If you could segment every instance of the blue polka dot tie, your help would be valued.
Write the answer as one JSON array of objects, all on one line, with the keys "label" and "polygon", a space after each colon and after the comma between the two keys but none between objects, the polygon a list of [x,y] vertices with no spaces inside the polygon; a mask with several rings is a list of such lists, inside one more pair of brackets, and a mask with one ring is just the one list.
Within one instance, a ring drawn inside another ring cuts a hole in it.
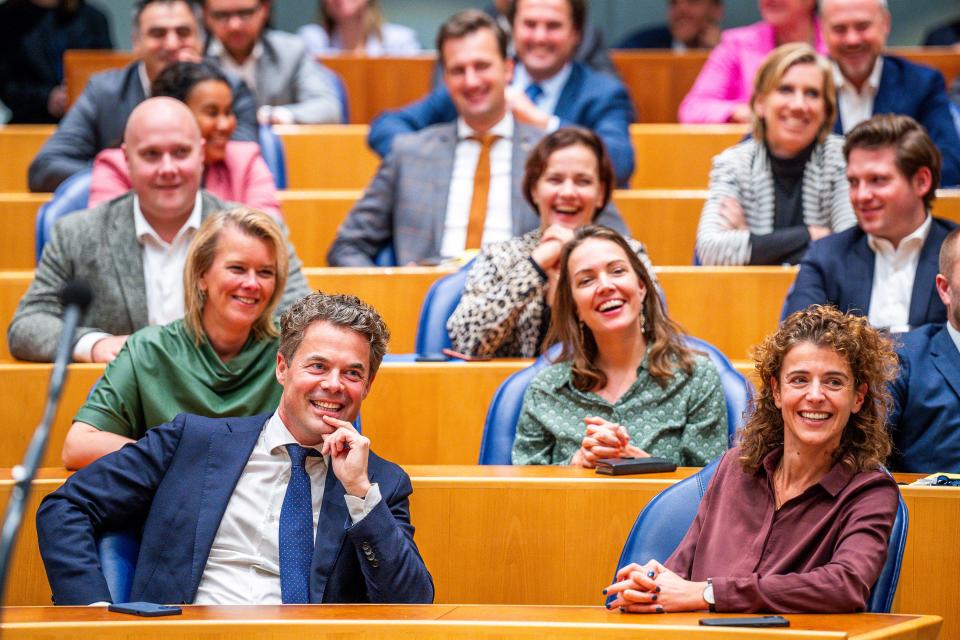
[{"label": "blue polka dot tie", "polygon": [[291,470],[290,477],[281,509],[279,527],[279,557],[282,603],[301,604],[309,602],[309,579],[314,547],[313,530],[313,519],[310,478],[305,469],[305,460],[308,455],[318,455],[315,450],[305,448],[297,444],[285,445],[291,461]]},{"label": "blue polka dot tie", "polygon": [[544,91],[540,85],[536,83],[532,83],[525,88],[525,93],[530,100],[536,105],[540,97],[543,95]]}]

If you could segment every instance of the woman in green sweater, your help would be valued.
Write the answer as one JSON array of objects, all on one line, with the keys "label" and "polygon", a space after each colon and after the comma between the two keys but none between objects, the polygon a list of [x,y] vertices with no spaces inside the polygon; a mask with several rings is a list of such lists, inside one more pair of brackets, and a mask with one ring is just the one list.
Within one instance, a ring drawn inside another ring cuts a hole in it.
[{"label": "woman in green sweater", "polygon": [[184,318],[165,325],[147,327],[131,335],[115,360],[110,363],[85,404],[79,410],[65,440],[62,455],[66,468],[78,469],[144,435],[145,431],[185,412],[215,417],[244,416],[270,411],[276,408],[282,390],[274,375],[279,332],[271,316],[285,289],[288,255],[281,229],[269,215],[254,209],[240,208],[213,214],[204,220],[190,245],[184,269]]}]

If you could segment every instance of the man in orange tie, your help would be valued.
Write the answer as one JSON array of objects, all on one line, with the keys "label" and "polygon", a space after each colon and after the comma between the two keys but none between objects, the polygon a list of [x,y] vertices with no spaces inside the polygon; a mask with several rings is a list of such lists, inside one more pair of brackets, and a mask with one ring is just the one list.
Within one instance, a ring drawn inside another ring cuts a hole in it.
[{"label": "man in orange tie", "polygon": [[[436,38],[445,84],[458,113],[457,120],[398,137],[369,186],[341,226],[327,258],[332,266],[371,266],[375,263],[401,265],[431,263],[461,256],[465,251],[530,231],[539,225],[539,217],[522,198],[521,184],[527,152],[545,132],[516,121],[507,107],[506,89],[513,74],[513,62],[506,56],[506,36],[493,20],[481,11],[465,10],[454,15],[442,25]],[[598,222],[626,231],[622,221],[615,212],[602,214]],[[393,260],[378,259],[378,253],[393,250]]]}]

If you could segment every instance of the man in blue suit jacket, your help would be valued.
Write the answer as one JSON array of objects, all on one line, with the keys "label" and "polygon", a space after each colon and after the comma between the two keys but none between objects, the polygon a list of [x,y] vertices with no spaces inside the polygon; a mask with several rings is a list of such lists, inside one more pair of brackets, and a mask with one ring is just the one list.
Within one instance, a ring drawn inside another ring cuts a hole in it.
[{"label": "man in blue suit jacket", "polygon": [[[594,71],[581,63],[572,60],[582,34],[585,11],[583,0],[543,0],[535,4],[519,0],[516,4],[513,26],[513,37],[518,59],[508,96],[513,115],[518,122],[549,131],[571,124],[589,128],[599,135],[606,146],[615,170],[619,186],[626,186],[634,169],[634,157],[628,126],[635,119],[632,104],[625,86],[616,77]],[[388,155],[397,134],[418,131],[430,125],[455,121],[457,113],[446,87],[438,87],[426,97],[402,109],[382,114],[371,125],[368,140],[369,146],[384,158]]]},{"label": "man in blue suit jacket", "polygon": [[186,604],[301,603],[430,603],[434,587],[414,542],[408,505],[411,483],[401,468],[369,452],[369,442],[352,427],[386,350],[388,332],[378,312],[353,296],[314,294],[301,299],[283,314],[276,377],[284,389],[277,412],[246,418],[211,419],[181,414],[170,423],[150,429],[145,437],[77,472],[57,491],[45,498],[36,514],[40,548],[56,605],[82,605],[112,600],[97,557],[96,536],[106,531],[142,525],[143,534],[130,597],[133,601]]},{"label": "man in blue suit jacket", "polygon": [[942,154],[942,183],[933,187],[960,185],[960,139],[952,118],[943,77],[937,70],[896,57],[882,55],[890,27],[890,17],[885,0],[874,0],[866,5],[858,0],[822,0],[821,5],[821,21],[824,38],[835,65],[835,78],[837,86],[838,115],[835,125],[836,134],[844,133],[872,115],[887,113],[909,115],[924,126]]},{"label": "man in blue suit jacket", "polygon": [[650,27],[632,32],[622,39],[615,47],[621,49],[672,49],[680,51],[691,49],[711,49],[718,43],[720,36],[720,25],[723,19],[724,11],[723,0],[667,0],[667,24]]},{"label": "man in blue suit jacket", "polygon": [[785,304],[785,315],[814,304],[832,304],[844,311],[867,315],[873,324],[897,331],[945,320],[945,312],[936,295],[935,280],[940,246],[949,231],[956,227],[955,223],[930,216],[929,209],[934,197],[940,164],[938,150],[917,122],[906,116],[874,116],[850,132],[844,146],[852,207],[858,219],[858,226],[812,243]]},{"label": "man in blue suit jacket", "polygon": [[937,291],[947,310],[947,323],[926,325],[905,335],[898,349],[900,372],[891,389],[895,405],[888,422],[894,442],[894,448],[889,467],[895,471],[927,473],[942,472],[960,473],[960,230],[954,230],[946,238],[940,252],[940,271],[936,278]]}]

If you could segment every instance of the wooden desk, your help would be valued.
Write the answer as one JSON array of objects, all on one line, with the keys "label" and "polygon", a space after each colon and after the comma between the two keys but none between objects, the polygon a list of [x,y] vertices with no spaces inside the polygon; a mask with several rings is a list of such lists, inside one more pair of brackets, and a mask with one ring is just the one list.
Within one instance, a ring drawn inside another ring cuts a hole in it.
[{"label": "wooden desk", "polygon": [[113,613],[101,607],[50,607],[36,608],[6,607],[2,612],[5,638],[30,639],[55,636],[68,630],[71,638],[122,639],[139,640],[145,633],[164,638],[222,638],[234,636],[281,639],[302,637],[307,634],[341,638],[432,639],[463,638],[602,638],[669,639],[692,638],[788,638],[800,640],[857,639],[935,640],[942,622],[934,616],[860,614],[838,615],[789,615],[790,629],[725,629],[699,627],[698,620],[708,617],[728,617],[721,614],[685,613],[662,615],[629,615],[606,611],[601,606],[587,607],[433,605],[281,605],[277,606],[183,606],[183,615],[148,619]]},{"label": "wooden desk", "polygon": [[28,191],[27,174],[29,165],[32,160],[48,137],[52,134],[55,128],[53,125],[0,125],[0,157],[3,161],[0,171],[0,191],[11,191],[24,192]]},{"label": "wooden desk", "polygon": [[[601,603],[600,590],[612,577],[625,539],[638,512],[660,491],[696,471],[685,467],[672,474],[610,478],[579,469],[548,467],[405,466],[412,479],[411,515],[419,548],[435,580],[437,603],[588,605]],[[894,611],[939,615],[945,619],[943,639],[960,640],[960,620],[953,583],[960,570],[960,552],[950,543],[960,523],[960,488],[901,487],[910,513],[910,526]],[[11,572],[8,602],[12,604],[45,604],[49,595],[37,550],[33,516],[40,498],[58,487],[67,473],[59,469],[44,470],[28,509]],[[9,469],[0,471],[0,505],[4,504],[10,488]],[[916,476],[896,475],[898,479],[913,480]]]}]

